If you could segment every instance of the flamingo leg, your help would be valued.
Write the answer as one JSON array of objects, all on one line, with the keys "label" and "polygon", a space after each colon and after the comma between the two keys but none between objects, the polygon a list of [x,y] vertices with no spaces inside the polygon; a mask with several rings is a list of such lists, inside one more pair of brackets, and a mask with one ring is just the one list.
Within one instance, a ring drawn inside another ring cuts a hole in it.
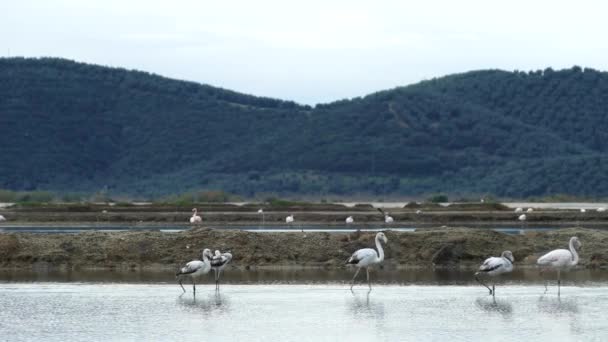
[{"label": "flamingo leg", "polygon": [[193,291],[194,295],[196,294],[196,290],[194,277],[191,277],[193,286]]},{"label": "flamingo leg", "polygon": [[487,285],[480,280],[478,276],[478,273],[475,273],[475,278],[477,282],[478,282],[489,290],[489,294],[491,295],[493,294],[493,290]]},{"label": "flamingo leg", "polygon": [[560,292],[561,280],[561,276],[559,268],[557,272],[558,276],[558,282],[557,280],[558,286],[558,297],[560,296]]},{"label": "flamingo leg", "polygon": [[495,297],[495,284],[493,284],[492,288],[492,292],[491,290],[492,293],[492,296]]},{"label": "flamingo leg", "polygon": [[182,280],[181,277],[178,281],[179,284],[183,291],[184,294],[186,291],[182,284]]},{"label": "flamingo leg", "polygon": [[221,274],[221,270],[218,270],[216,282],[216,287],[219,292],[219,281]]},{"label": "flamingo leg", "polygon": [[369,273],[369,268],[366,268],[367,278],[368,285],[371,292],[372,287],[371,286],[371,285]]},{"label": "flamingo leg", "polygon": [[353,278],[352,277],[351,286],[350,288],[352,292],[353,285],[354,287],[355,280],[358,274],[361,269],[362,268],[357,268],[357,270]]}]

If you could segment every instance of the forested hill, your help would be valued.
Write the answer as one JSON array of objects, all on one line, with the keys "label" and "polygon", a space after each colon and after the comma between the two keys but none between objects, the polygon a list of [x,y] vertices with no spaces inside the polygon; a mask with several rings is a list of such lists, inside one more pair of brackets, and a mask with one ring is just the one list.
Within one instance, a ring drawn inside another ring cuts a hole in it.
[{"label": "forested hill", "polygon": [[74,191],[97,191],[104,188],[113,193],[149,196],[203,189],[219,189],[248,196],[273,193],[282,194],[338,195],[363,194],[411,196],[436,192],[521,197],[562,193],[599,197],[608,196],[608,144],[608,73],[576,67],[559,71],[548,70],[534,72],[476,71],[439,78],[358,98],[310,107],[287,101],[256,97],[206,85],[170,79],[147,73],[78,63],[61,59],[0,58],[0,189]]}]

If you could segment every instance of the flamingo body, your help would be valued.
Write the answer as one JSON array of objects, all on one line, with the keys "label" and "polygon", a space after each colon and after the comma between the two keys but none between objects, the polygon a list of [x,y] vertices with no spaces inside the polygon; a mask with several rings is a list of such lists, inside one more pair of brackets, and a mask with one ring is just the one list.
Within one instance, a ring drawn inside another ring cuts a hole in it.
[{"label": "flamingo body", "polygon": [[351,224],[354,223],[354,218],[351,216],[350,216],[346,218],[345,221],[347,224]]},{"label": "flamingo body", "polygon": [[355,279],[362,268],[366,268],[367,278],[369,288],[371,291],[371,284],[369,276],[369,268],[376,264],[380,264],[384,259],[384,252],[380,241],[387,243],[387,239],[384,233],[380,232],[376,234],[375,241],[377,251],[371,248],[366,248],[360,249],[354,252],[351,256],[346,262],[348,264],[352,264],[356,266],[357,270],[352,280],[351,287],[351,291],[353,287]]},{"label": "flamingo body", "polygon": [[515,213],[519,213],[523,212],[523,209],[519,207],[515,209]]},{"label": "flamingo body", "polygon": [[484,262],[479,268],[478,272],[475,273],[476,280],[486,287],[489,291],[491,295],[495,296],[495,284],[492,285],[492,289],[481,281],[478,276],[483,274],[488,276],[493,277],[497,276],[501,274],[512,272],[513,266],[514,258],[511,251],[503,251],[500,257],[493,257],[487,258]]},{"label": "flamingo body", "polygon": [[0,222],[5,221],[6,221],[6,218],[2,215],[0,215]]},{"label": "flamingo body", "polygon": [[385,214],[385,223],[393,223],[394,221],[393,217],[392,217],[387,214],[386,216]]},{"label": "flamingo body", "polygon": [[211,263],[211,268],[215,271],[216,290],[219,290],[219,279],[222,271],[232,259],[232,254],[227,252],[228,253],[221,253],[217,249],[213,258],[210,263]]},{"label": "flamingo body", "polygon": [[182,284],[183,279],[188,277],[191,279],[193,286],[193,293],[196,294],[195,280],[201,276],[208,273],[211,269],[211,264],[208,258],[211,254],[210,249],[205,249],[202,253],[203,260],[194,260],[189,262],[176,273],[176,277],[178,280],[179,284],[184,292],[185,293],[186,291]]},{"label": "flamingo body", "polygon": [[286,217],[285,222],[288,223],[293,223],[294,221],[294,216],[292,215],[290,215]]},{"label": "flamingo body", "polygon": [[[537,264],[542,267],[541,272],[548,268],[557,270],[558,282],[558,296],[560,295],[561,279],[561,271],[570,269],[572,267],[578,265],[579,257],[577,250],[582,246],[576,235],[569,240],[569,250],[563,249],[557,249],[549,252],[542,256],[537,260]],[[547,290],[547,285],[545,282],[545,293]]]},{"label": "flamingo body", "polygon": [[197,210],[198,209],[194,208],[191,210],[193,211],[193,215],[190,218],[190,223],[193,224],[199,223],[202,222],[202,218],[197,214]]}]

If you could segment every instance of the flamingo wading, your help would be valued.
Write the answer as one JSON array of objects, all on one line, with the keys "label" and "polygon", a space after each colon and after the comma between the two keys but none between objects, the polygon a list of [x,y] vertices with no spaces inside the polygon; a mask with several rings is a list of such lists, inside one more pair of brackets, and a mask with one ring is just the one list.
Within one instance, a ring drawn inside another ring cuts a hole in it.
[{"label": "flamingo wading", "polygon": [[176,277],[184,293],[187,292],[186,291],[182,284],[183,279],[190,276],[193,286],[193,293],[196,294],[195,280],[201,276],[208,273],[211,269],[211,264],[208,258],[212,257],[210,249],[203,249],[202,256],[203,260],[195,260],[189,262],[176,273]]},{"label": "flamingo wading", "polygon": [[193,208],[192,210],[193,214],[190,218],[190,223],[193,224],[200,223],[202,222],[202,218],[197,213],[197,208]]},{"label": "flamingo wading", "polygon": [[220,253],[217,249],[213,258],[211,261],[211,268],[215,271],[215,276],[216,290],[219,290],[219,279],[222,271],[226,266],[232,259],[232,254],[228,252],[224,253]]},{"label": "flamingo wading", "polygon": [[375,242],[377,251],[371,248],[360,249],[353,253],[350,258],[345,262],[348,264],[353,264],[358,268],[352,280],[350,289],[352,290],[357,276],[361,269],[362,268],[366,268],[367,278],[369,288],[371,291],[371,284],[369,274],[369,268],[376,264],[380,264],[384,259],[384,252],[380,241],[382,241],[386,244],[388,240],[383,232],[376,233]]},{"label": "flamingo wading", "polygon": [[[577,251],[582,246],[579,240],[576,236],[572,236],[569,242],[569,250],[563,249],[557,249],[549,252],[542,256],[537,260],[537,264],[541,267],[541,274],[545,269],[549,268],[557,270],[558,297],[560,295],[561,277],[561,270],[565,271],[578,264],[579,258]],[[545,282],[545,292],[547,292],[547,282]]]},{"label": "flamingo wading", "polygon": [[511,251],[503,251],[500,257],[493,257],[487,258],[484,262],[479,268],[478,272],[475,273],[475,279],[489,290],[490,295],[495,296],[495,282],[493,283],[491,288],[486,284],[482,282],[479,278],[480,275],[487,275],[493,277],[502,274],[511,272],[513,268],[514,257]]}]

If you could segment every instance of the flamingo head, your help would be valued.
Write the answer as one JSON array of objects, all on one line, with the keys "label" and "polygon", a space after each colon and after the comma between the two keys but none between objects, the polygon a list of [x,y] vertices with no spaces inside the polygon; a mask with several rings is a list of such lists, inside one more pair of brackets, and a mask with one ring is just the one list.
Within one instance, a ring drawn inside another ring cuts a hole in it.
[{"label": "flamingo head", "polygon": [[195,212],[197,212],[197,208],[193,208],[192,211],[193,212],[197,213]]},{"label": "flamingo head", "polygon": [[203,251],[203,259],[205,256],[209,257],[213,257],[212,253],[211,253],[210,249],[206,248]]},{"label": "flamingo head", "polygon": [[216,255],[214,256],[220,256],[221,254],[222,253],[218,250],[215,250],[214,254]]},{"label": "flamingo head", "polygon": [[385,243],[387,243],[387,238],[383,232],[379,232],[376,236],[377,239],[381,240]]},{"label": "flamingo head", "polygon": [[515,260],[513,255],[512,252],[507,250],[508,251],[504,251],[501,256],[504,258],[508,259],[512,264]]}]

